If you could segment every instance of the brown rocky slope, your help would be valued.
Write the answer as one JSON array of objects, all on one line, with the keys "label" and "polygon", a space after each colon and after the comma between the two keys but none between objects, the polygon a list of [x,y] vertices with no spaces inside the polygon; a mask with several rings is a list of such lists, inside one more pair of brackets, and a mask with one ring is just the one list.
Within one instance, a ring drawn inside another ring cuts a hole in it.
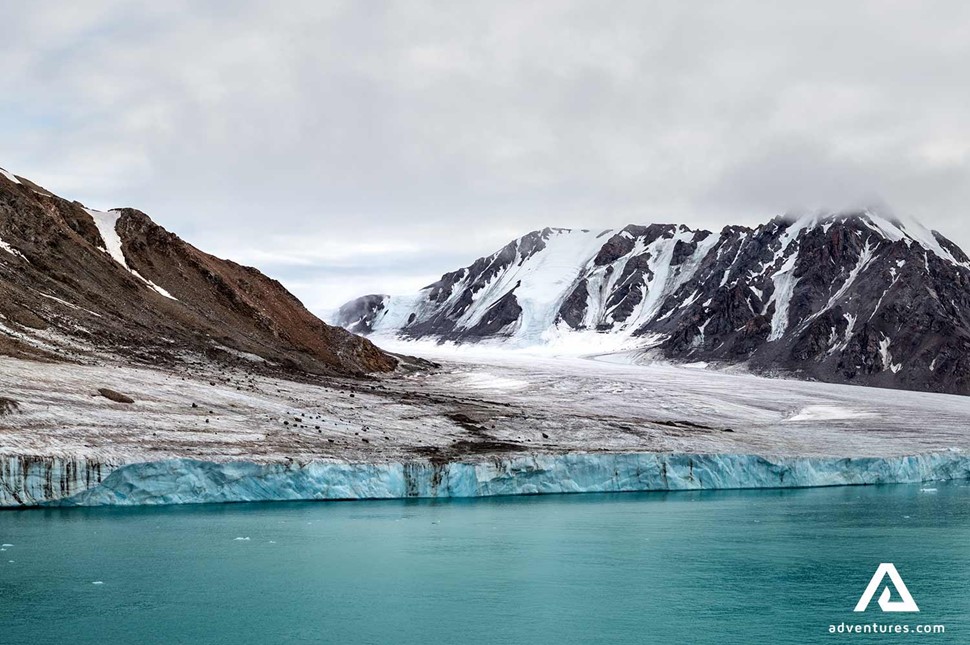
[{"label": "brown rocky slope", "polygon": [[0,171],[0,355],[55,360],[78,360],[106,353],[149,364],[164,364],[198,358],[247,363],[268,369],[326,375],[356,375],[395,369],[397,360],[367,340],[318,319],[278,282],[251,268],[209,255],[162,228],[140,211],[126,208],[104,213],[89,210],[77,202],[65,200],[23,178]]}]

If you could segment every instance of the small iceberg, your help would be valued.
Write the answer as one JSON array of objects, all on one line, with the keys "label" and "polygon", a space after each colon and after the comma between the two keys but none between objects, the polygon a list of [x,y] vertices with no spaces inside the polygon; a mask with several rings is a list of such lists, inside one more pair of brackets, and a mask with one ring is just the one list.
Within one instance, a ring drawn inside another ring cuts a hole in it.
[{"label": "small iceberg", "polygon": [[250,539],[250,537],[238,537],[234,538],[234,541],[249,541]]}]

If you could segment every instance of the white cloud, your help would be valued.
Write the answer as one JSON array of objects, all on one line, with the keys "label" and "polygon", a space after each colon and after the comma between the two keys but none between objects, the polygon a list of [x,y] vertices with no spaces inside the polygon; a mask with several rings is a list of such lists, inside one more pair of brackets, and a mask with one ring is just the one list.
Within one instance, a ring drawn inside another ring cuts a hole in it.
[{"label": "white cloud", "polygon": [[151,4],[77,0],[26,4],[6,13],[0,27],[0,136],[5,140],[0,165],[96,207],[135,205],[200,246],[256,263],[298,291],[308,285],[306,269],[315,265],[313,306],[333,306],[358,282],[362,291],[404,288],[491,251],[515,235],[548,225],[596,227],[662,220],[716,228],[728,222],[752,224],[791,208],[841,205],[880,198],[969,247],[970,161],[970,86],[964,81],[970,53],[970,6],[955,1],[927,6],[878,2],[754,3],[584,2],[392,3],[292,1],[283,10],[263,2],[176,2]]}]

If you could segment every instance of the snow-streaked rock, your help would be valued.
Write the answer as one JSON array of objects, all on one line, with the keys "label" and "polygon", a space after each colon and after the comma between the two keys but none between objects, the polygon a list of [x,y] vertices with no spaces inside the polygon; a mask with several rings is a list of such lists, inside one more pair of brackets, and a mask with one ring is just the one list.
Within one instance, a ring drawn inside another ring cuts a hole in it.
[{"label": "snow-streaked rock", "polygon": [[0,167],[0,175],[9,181],[15,184],[21,184],[18,178],[11,173]]},{"label": "snow-streaked rock", "polygon": [[516,348],[547,346],[577,354],[638,349],[679,362],[744,365],[753,370],[824,381],[970,395],[970,274],[970,260],[962,250],[938,233],[883,210],[780,216],[754,229],[730,225],[717,234],[672,224],[630,225],[618,231],[546,229],[528,234],[409,296],[369,295],[344,304],[332,321],[355,332],[406,340],[427,339],[437,342],[484,343]]},{"label": "snow-streaked rock", "polygon": [[122,213],[115,211],[104,212],[91,209],[85,209],[96,225],[103,241],[105,251],[119,264],[157,293],[171,300],[177,300],[167,291],[144,277],[129,266],[124,254],[122,240],[117,231],[117,225]]}]

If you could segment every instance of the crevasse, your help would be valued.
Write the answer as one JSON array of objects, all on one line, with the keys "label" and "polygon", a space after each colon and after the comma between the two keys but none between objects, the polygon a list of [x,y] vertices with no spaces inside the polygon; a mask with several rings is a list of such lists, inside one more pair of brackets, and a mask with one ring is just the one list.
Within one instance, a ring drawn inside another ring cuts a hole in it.
[{"label": "crevasse", "polygon": [[80,506],[178,504],[259,501],[469,497],[540,494],[830,486],[899,483],[970,479],[970,456],[955,451],[896,457],[773,457],[729,454],[609,453],[579,453],[492,458],[474,462],[433,463],[424,461],[365,464],[339,461],[321,461],[263,464],[244,462],[218,463],[183,459],[115,466],[75,459],[0,457],[0,507],[47,505]]}]

